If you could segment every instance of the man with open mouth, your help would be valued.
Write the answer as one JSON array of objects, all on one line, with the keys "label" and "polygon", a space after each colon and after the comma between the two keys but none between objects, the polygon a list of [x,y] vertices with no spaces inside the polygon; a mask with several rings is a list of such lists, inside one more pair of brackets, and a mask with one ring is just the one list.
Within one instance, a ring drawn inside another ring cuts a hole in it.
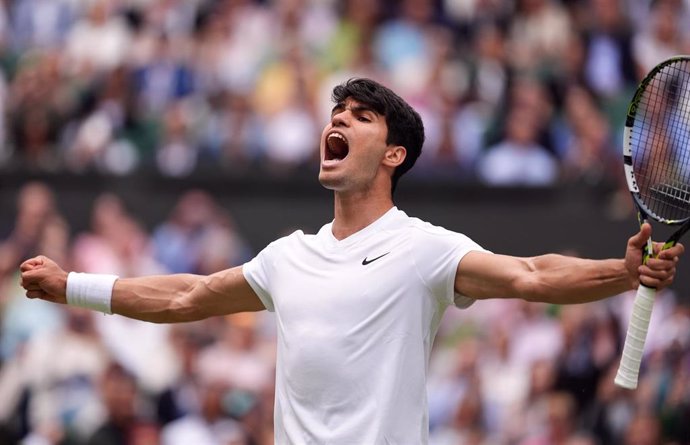
[{"label": "man with open mouth", "polygon": [[463,308],[478,300],[493,298],[516,298],[560,304],[582,303],[620,294],[642,283],[657,289],[671,284],[683,245],[668,248],[642,267],[640,250],[652,233],[648,224],[629,239],[624,258],[601,260],[580,259],[552,254],[523,258],[490,253],[465,236],[406,215],[394,205],[393,194],[399,178],[413,166],[423,147],[424,131],[420,116],[398,94],[370,79],[352,79],[333,89],[334,108],[321,137],[319,181],[334,193],[334,218],[314,235],[297,231],[270,244],[247,264],[207,276],[173,275],[120,279],[111,275],[68,273],[43,255],[26,261],[21,265],[22,281],[28,297],[80,306],[152,322],[181,322],[244,311],[270,310],[276,313],[278,337],[275,412],[275,443],[280,444],[423,444],[428,442],[428,413],[425,384],[431,347],[444,311],[451,305]]}]

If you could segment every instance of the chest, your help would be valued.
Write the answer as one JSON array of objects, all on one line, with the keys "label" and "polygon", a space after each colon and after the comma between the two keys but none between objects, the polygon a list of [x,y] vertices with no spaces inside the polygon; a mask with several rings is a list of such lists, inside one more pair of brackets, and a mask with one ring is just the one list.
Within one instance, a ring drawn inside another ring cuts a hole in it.
[{"label": "chest", "polygon": [[412,260],[409,248],[399,241],[384,240],[373,245],[357,246],[341,250],[321,250],[302,247],[292,255],[287,255],[273,265],[272,294],[278,316],[286,326],[297,321],[299,325],[298,329],[305,328],[312,330],[350,329],[357,324],[386,320],[392,323],[413,314],[417,316],[426,311],[424,306],[430,303],[430,298]]}]

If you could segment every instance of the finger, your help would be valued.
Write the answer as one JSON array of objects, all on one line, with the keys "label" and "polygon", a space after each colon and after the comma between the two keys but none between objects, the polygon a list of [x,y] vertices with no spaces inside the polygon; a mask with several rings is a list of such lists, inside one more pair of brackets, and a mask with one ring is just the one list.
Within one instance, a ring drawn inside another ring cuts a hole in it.
[{"label": "finger", "polygon": [[645,265],[640,267],[639,272],[641,278],[644,277],[661,280],[665,280],[671,277],[675,274],[675,268],[670,268],[654,269],[648,266],[649,265]]},{"label": "finger", "polygon": [[673,247],[680,249],[680,251],[679,255],[682,255],[684,253],[685,249],[684,245],[682,243],[678,243]]},{"label": "finger", "polygon": [[662,283],[666,280],[661,280],[649,277],[650,276],[640,276],[639,280],[641,284],[642,284],[650,288],[657,289],[658,289],[663,286],[662,285]]},{"label": "finger", "polygon": [[660,280],[656,279],[646,278],[640,281],[648,287],[652,287],[658,290],[660,290],[669,286],[673,283],[674,277],[671,277],[664,280]]},{"label": "finger", "polygon": [[22,276],[20,280],[20,284],[23,288],[27,289],[34,284],[34,281]]},{"label": "finger", "polygon": [[22,283],[22,287],[26,290],[28,291],[31,290],[42,290],[42,289],[38,284],[32,283],[28,283],[26,284]]},{"label": "finger", "polygon": [[50,300],[48,294],[42,290],[27,290],[26,295],[28,298],[33,299],[37,299]]},{"label": "finger", "polygon": [[673,283],[673,279],[669,279],[662,282],[657,286],[657,289],[661,289],[665,288],[669,286]]},{"label": "finger", "polygon": [[650,238],[652,229],[650,224],[644,223],[640,228],[639,232],[631,237],[627,243],[631,246],[640,249],[644,246],[649,238]]},{"label": "finger", "polygon": [[37,282],[41,280],[43,277],[41,270],[31,269],[33,270],[27,270],[22,272],[21,277],[22,282],[27,283]]},{"label": "finger", "polygon": [[685,249],[682,244],[678,244],[668,249],[662,250],[659,252],[658,257],[664,259],[668,259],[677,258],[683,255]]},{"label": "finger", "polygon": [[664,249],[665,243],[663,242],[654,242],[653,245],[653,251],[655,256],[659,256],[662,252],[666,252],[673,248],[673,247],[666,249]]},{"label": "finger", "polygon": [[646,265],[651,269],[656,270],[666,270],[675,269],[677,261],[677,256],[672,258],[651,258],[647,261]]},{"label": "finger", "polygon": [[22,277],[20,280],[20,284],[24,289],[31,290],[36,289],[40,289],[40,287],[38,283],[34,280],[27,279],[26,277]]},{"label": "finger", "polygon": [[32,290],[26,292],[26,297],[34,299],[39,299],[50,302],[57,303],[65,303],[57,297],[53,295],[42,290]]},{"label": "finger", "polygon": [[22,272],[34,269],[35,267],[43,265],[43,259],[40,257],[35,257],[25,261],[20,265],[20,269]]}]

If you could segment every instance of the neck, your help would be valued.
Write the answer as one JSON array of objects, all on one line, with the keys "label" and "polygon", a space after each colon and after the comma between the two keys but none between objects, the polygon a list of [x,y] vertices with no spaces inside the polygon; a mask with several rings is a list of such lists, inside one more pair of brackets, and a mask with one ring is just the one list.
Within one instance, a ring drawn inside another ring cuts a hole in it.
[{"label": "neck", "polygon": [[336,239],[341,240],[361,230],[374,222],[394,206],[390,193],[382,194],[373,194],[371,190],[360,192],[335,192],[334,207],[334,221],[332,227],[333,234]]}]

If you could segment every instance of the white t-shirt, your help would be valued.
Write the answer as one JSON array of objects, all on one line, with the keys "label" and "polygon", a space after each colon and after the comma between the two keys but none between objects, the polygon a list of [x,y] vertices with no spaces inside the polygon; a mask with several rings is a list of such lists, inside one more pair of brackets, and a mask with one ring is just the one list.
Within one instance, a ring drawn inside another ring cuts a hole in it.
[{"label": "white t-shirt", "polygon": [[332,235],[332,224],[325,224],[315,236],[299,231],[273,242],[243,267],[244,275],[267,309],[276,313],[278,336],[275,413],[275,439],[277,444],[419,444],[428,442],[428,412],[426,392],[426,377],[431,346],[444,310],[453,303],[460,307],[468,307],[474,300],[453,294],[457,265],[468,251],[484,249],[467,237],[410,217],[395,207],[370,225],[340,242]]}]

